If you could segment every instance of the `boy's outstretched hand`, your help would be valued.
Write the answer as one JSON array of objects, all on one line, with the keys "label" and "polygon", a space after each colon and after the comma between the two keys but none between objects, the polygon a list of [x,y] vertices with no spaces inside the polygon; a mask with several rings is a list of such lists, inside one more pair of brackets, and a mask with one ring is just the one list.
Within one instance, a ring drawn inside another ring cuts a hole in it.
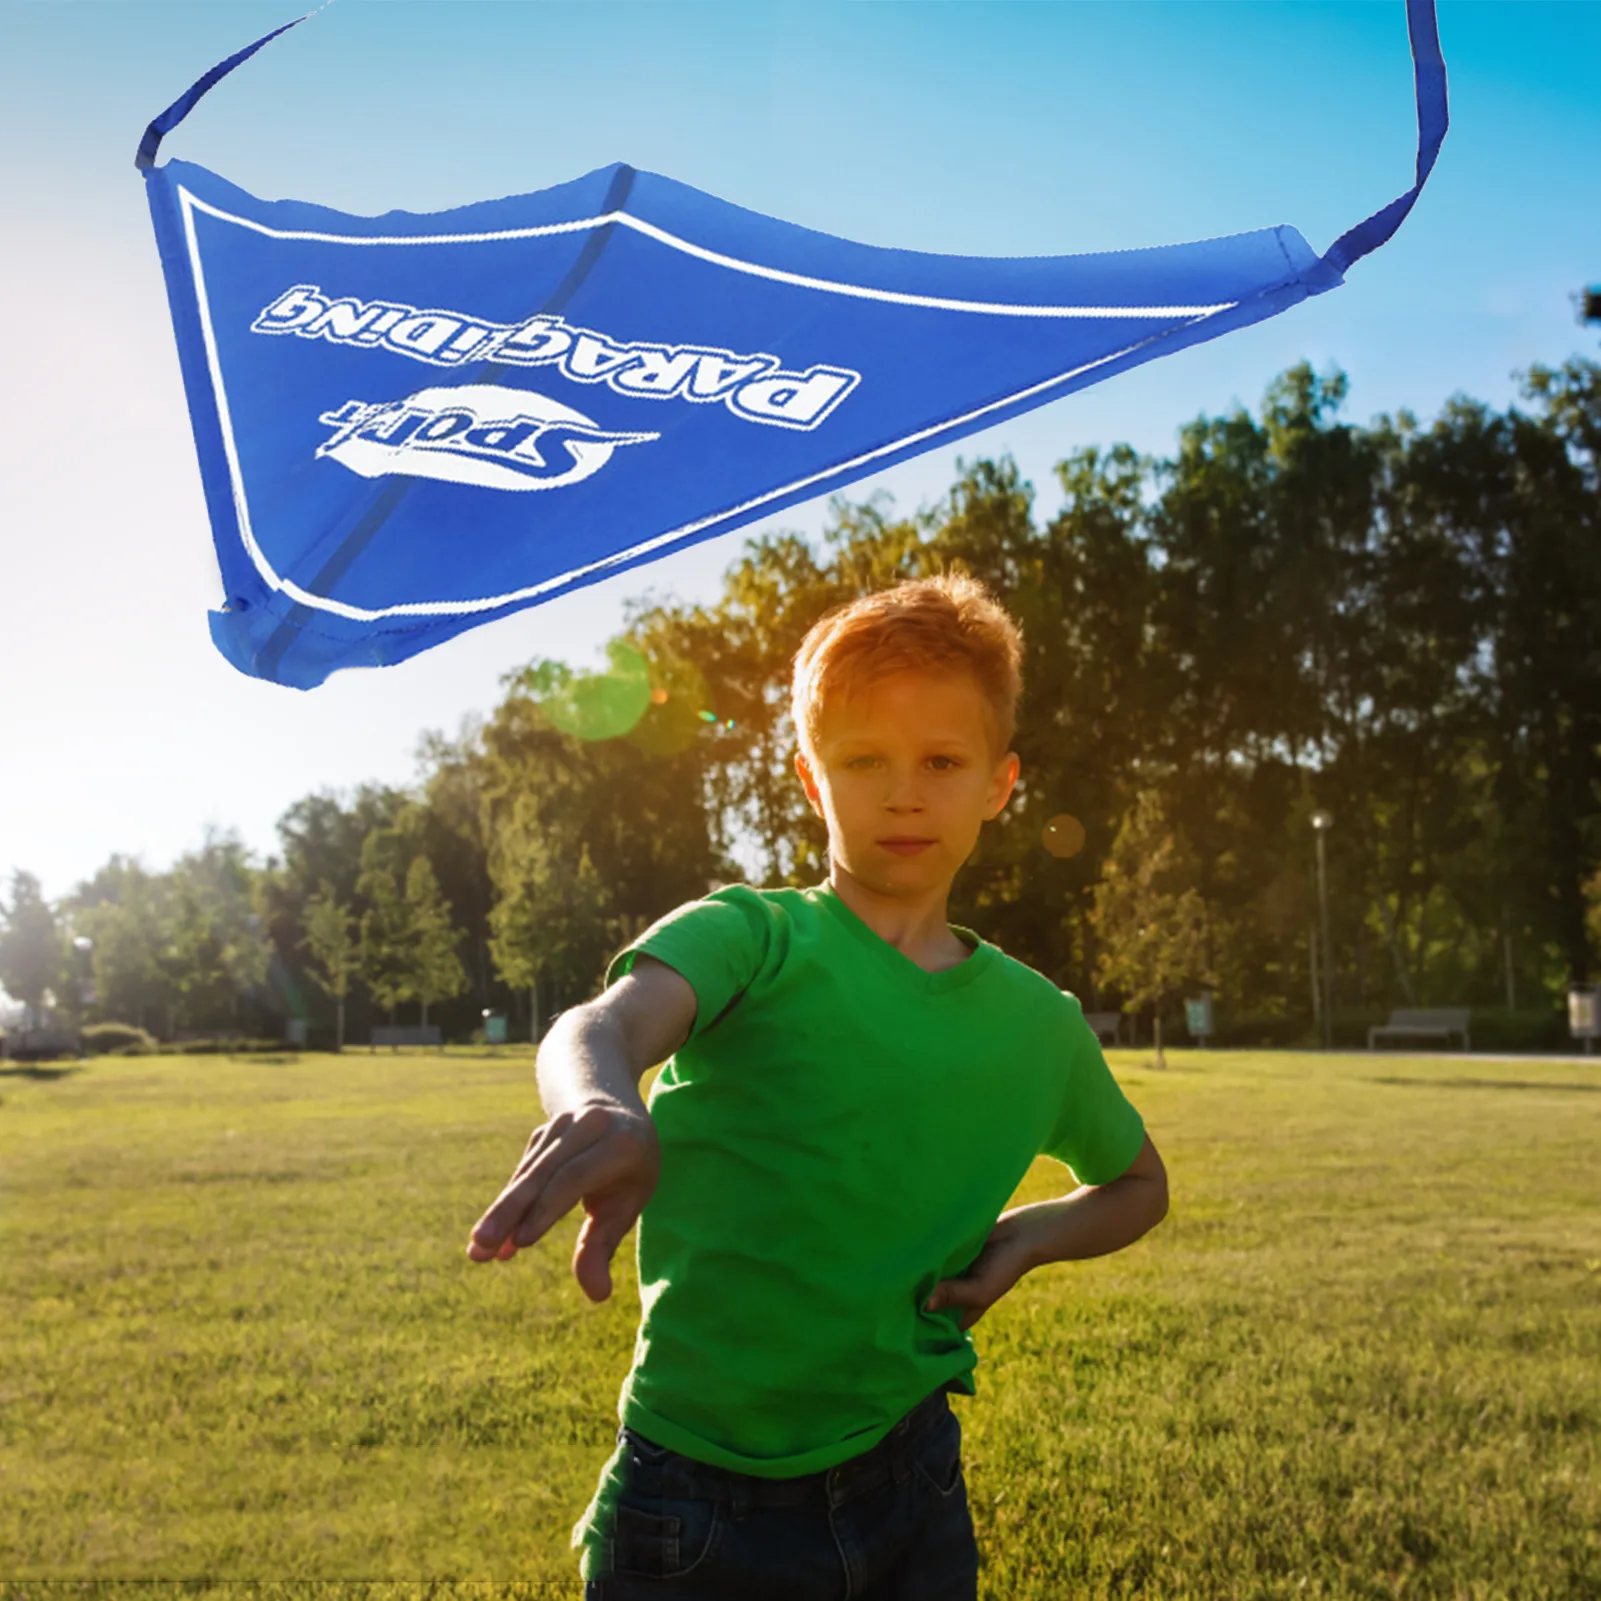
[{"label": "boy's outstretched hand", "polygon": [[573,1258],[573,1275],[591,1301],[605,1301],[611,1294],[610,1260],[655,1189],[660,1167],[659,1141],[649,1115],[604,1102],[595,1102],[558,1115],[536,1128],[510,1181],[472,1229],[466,1255],[475,1262],[508,1261],[520,1250],[533,1245],[579,1201],[585,1212]]},{"label": "boy's outstretched hand", "polygon": [[540,1093],[551,1118],[535,1129],[509,1182],[472,1229],[466,1255],[475,1262],[507,1261],[536,1242],[580,1201],[585,1213],[572,1263],[575,1279],[591,1301],[605,1301],[611,1293],[610,1260],[657,1187],[661,1161],[658,1135],[637,1087],[649,1065],[666,1060],[687,1038],[698,1010],[694,990],[671,967],[641,954],[630,971],[596,999],[562,1014],[541,1044],[538,1059]]}]

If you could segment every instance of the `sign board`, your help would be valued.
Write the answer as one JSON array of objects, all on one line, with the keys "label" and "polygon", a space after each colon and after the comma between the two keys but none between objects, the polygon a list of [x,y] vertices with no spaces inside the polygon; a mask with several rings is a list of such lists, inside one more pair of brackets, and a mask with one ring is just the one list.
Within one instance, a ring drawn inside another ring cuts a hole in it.
[{"label": "sign board", "polygon": [[1213,1000],[1211,991],[1205,991],[1199,997],[1188,999],[1184,1002],[1187,1029],[1192,1037],[1204,1039],[1213,1034]]},{"label": "sign board", "polygon": [[483,1026],[484,1042],[489,1045],[503,1045],[507,1043],[507,1018],[505,1014],[494,1013],[485,1017]]},{"label": "sign board", "polygon": [[1594,987],[1572,987],[1568,993],[1568,1009],[1570,1032],[1573,1038],[1589,1041],[1601,1037],[1601,991]]}]

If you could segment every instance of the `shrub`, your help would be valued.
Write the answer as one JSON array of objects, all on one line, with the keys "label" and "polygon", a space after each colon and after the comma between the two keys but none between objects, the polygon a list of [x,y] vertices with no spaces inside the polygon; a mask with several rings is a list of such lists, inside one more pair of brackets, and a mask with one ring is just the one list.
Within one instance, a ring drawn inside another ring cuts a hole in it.
[{"label": "shrub", "polygon": [[85,1026],[81,1032],[84,1048],[91,1054],[143,1055],[156,1051],[159,1047],[154,1037],[145,1030],[134,1025],[117,1022],[105,1022]]},{"label": "shrub", "polygon": [[[1316,1042],[1311,1019],[1305,1015],[1284,1015],[1274,1012],[1232,1012],[1219,1001],[1215,1014],[1215,1033],[1209,1044],[1220,1049],[1260,1048],[1281,1050],[1306,1048]],[[1187,1038],[1183,1033],[1176,1033],[1175,1038]]]},{"label": "shrub", "polygon": [[295,1047],[287,1047],[283,1038],[262,1039],[224,1034],[214,1036],[198,1037],[185,1037],[165,1045],[161,1049],[172,1054],[229,1055],[272,1053],[296,1055]]},{"label": "shrub", "polygon": [[1472,1040],[1475,1051],[1524,1053],[1543,1052],[1573,1052],[1583,1048],[1570,1037],[1566,1012],[1555,1008],[1535,1008],[1510,1011],[1503,1008],[1474,1008],[1470,1020]]}]

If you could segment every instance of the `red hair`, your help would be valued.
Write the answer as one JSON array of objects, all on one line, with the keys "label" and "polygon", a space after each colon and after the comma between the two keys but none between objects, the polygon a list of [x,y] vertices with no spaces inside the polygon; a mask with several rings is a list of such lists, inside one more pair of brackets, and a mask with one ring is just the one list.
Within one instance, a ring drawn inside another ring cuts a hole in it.
[{"label": "red hair", "polygon": [[825,614],[808,632],[794,659],[791,710],[803,751],[814,752],[825,705],[874,681],[902,671],[966,672],[977,682],[989,710],[998,753],[1007,750],[1016,727],[1016,707],[1021,687],[1022,639],[1017,624],[981,583],[961,574],[905,582],[854,600]]}]

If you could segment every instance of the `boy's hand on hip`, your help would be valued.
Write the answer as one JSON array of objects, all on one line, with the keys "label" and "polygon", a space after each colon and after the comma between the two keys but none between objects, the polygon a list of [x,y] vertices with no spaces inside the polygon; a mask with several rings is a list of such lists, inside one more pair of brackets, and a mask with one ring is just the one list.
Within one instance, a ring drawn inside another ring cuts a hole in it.
[{"label": "boy's hand on hip", "polygon": [[611,1295],[610,1259],[654,1192],[660,1168],[660,1148],[650,1116],[607,1102],[593,1102],[563,1113],[536,1128],[510,1181],[473,1228],[466,1253],[475,1262],[507,1261],[543,1236],[579,1201],[586,1212],[573,1257],[573,1274],[589,1299],[602,1302]]},{"label": "boy's hand on hip", "polygon": [[967,1331],[1035,1265],[1027,1224],[1014,1214],[998,1220],[979,1254],[962,1275],[938,1282],[925,1304],[924,1310],[931,1312],[954,1306],[963,1310],[959,1327]]}]

